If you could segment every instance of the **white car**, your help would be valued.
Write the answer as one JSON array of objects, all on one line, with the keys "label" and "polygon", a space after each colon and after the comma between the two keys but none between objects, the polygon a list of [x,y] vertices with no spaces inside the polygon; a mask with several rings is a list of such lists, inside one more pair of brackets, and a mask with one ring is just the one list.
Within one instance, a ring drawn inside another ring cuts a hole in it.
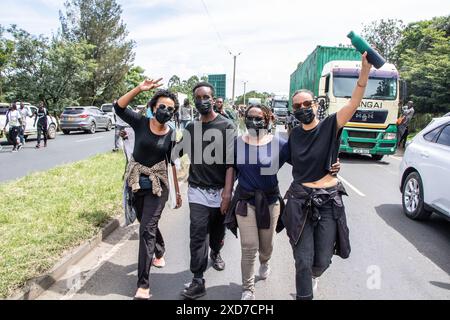
[{"label": "white car", "polygon": [[[28,109],[30,115],[33,115],[33,117],[27,117],[27,123],[24,135],[25,139],[33,135],[37,135],[37,126],[34,126],[34,115],[38,109],[37,107],[29,104],[30,103],[25,103],[23,107]],[[47,136],[50,139],[55,139],[57,130],[57,122],[55,117],[48,115],[47,118],[48,127]],[[9,104],[4,103],[0,103],[0,131],[4,128],[6,121],[6,115],[9,109]],[[9,124],[6,128],[6,135],[8,135]],[[17,105],[19,110],[20,106]]]},{"label": "white car", "polygon": [[444,116],[433,120],[428,126],[415,136],[411,143],[407,147],[400,168],[400,187],[402,194],[402,199],[403,209],[405,213],[409,218],[417,220],[423,220],[428,218],[432,212],[439,213],[450,220],[450,116]]},{"label": "white car", "polygon": [[112,125],[115,126],[116,122],[114,109],[114,105],[110,103],[106,103],[108,104],[103,104],[100,108],[100,110],[106,113],[110,118],[112,122]]}]

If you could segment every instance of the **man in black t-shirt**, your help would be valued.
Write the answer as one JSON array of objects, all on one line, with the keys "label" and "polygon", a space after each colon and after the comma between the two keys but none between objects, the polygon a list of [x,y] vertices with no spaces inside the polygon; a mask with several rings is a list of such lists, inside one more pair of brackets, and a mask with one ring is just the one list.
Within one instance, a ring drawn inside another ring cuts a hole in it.
[{"label": "man in black t-shirt", "polygon": [[225,231],[224,218],[230,204],[234,180],[233,161],[233,153],[234,139],[236,135],[236,128],[232,122],[214,111],[213,107],[214,99],[214,89],[210,83],[200,82],[193,90],[196,108],[200,115],[200,119],[189,123],[183,133],[183,139],[175,149],[175,154],[189,154],[190,160],[188,199],[190,208],[190,252],[191,256],[190,269],[194,276],[192,282],[180,293],[187,299],[196,299],[206,294],[205,283],[203,276],[208,264],[208,252],[210,247],[211,251],[210,256],[213,262],[213,268],[219,271],[224,270],[225,264],[221,257],[220,252],[224,243]]},{"label": "man in black t-shirt", "polygon": [[44,139],[44,147],[47,147],[47,135],[48,121],[47,119],[48,113],[45,107],[44,108],[44,103],[41,101],[39,105],[39,109],[35,114],[34,128],[36,125],[36,121],[37,123],[37,143],[36,148],[40,148],[41,135],[41,131]]}]

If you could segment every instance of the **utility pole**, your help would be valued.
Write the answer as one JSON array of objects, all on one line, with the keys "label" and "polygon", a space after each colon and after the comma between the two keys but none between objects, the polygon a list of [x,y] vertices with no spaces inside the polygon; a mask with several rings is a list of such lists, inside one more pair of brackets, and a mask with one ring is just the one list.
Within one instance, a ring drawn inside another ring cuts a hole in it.
[{"label": "utility pole", "polygon": [[235,100],[235,88],[236,64],[236,59],[241,53],[236,54],[238,55],[233,55],[230,51],[229,53],[233,56],[234,62],[233,75],[233,79],[232,96],[232,104],[234,104]]},{"label": "utility pole", "polygon": [[244,82],[244,105],[246,105],[246,85],[248,81],[244,81],[243,84]]}]

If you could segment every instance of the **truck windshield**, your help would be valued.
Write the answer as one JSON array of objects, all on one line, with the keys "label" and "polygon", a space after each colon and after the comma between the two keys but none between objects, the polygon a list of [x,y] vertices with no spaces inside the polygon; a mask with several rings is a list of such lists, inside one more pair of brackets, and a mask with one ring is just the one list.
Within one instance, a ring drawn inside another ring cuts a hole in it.
[{"label": "truck windshield", "polygon": [[288,108],[288,101],[274,101],[274,108],[280,108],[284,109]]},{"label": "truck windshield", "polygon": [[113,112],[113,105],[103,105],[101,108],[102,111],[105,112]]},{"label": "truck windshield", "polygon": [[[364,99],[382,100],[395,100],[397,95],[397,78],[370,78],[366,89]],[[355,87],[357,79],[356,77],[334,76],[333,87],[333,92],[335,97],[340,98],[350,98]]]}]

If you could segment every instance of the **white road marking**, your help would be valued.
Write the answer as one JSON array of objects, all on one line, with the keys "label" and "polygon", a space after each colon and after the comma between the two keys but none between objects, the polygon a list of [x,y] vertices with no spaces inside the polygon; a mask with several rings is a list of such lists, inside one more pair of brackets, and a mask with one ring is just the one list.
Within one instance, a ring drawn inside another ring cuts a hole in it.
[{"label": "white road marking", "polygon": [[338,178],[347,185],[355,192],[360,196],[362,197],[366,197],[366,195],[359,190],[350,183],[345,179],[343,177],[339,175]]},{"label": "white road marking", "polygon": [[402,158],[395,156],[391,155],[390,158],[392,158],[398,161],[402,161]]},{"label": "white road marking", "polygon": [[103,137],[94,137],[96,138],[91,138],[79,140],[74,141],[77,143],[88,141],[96,140],[105,138]]}]

